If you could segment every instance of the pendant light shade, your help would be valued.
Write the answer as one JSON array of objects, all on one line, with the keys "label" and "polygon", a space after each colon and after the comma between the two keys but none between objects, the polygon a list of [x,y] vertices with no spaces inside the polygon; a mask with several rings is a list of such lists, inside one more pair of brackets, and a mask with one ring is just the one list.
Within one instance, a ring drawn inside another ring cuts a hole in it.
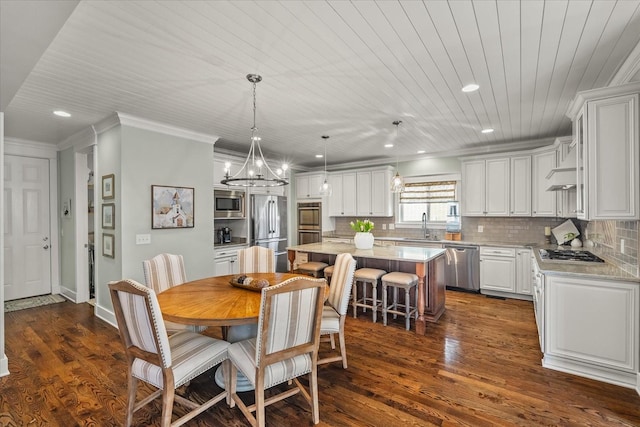
[{"label": "pendant light shade", "polygon": [[332,196],[332,186],[328,183],[327,174],[327,141],[330,136],[324,135],[322,137],[324,140],[324,179],[322,185],[320,186],[319,193],[322,196]]},{"label": "pendant light shade", "polygon": [[253,92],[253,125],[251,129],[251,142],[249,152],[245,161],[240,170],[231,176],[230,165],[225,167],[225,178],[221,180],[221,184],[238,187],[270,187],[281,186],[289,184],[286,175],[288,168],[286,163],[274,171],[267,163],[263,155],[260,144],[261,138],[258,136],[256,124],[256,86],[262,79],[261,75],[253,74],[249,74],[245,77],[252,84]]},{"label": "pendant light shade", "polygon": [[[401,193],[404,189],[404,181],[403,177],[399,174],[398,167],[398,158],[397,147],[396,150],[397,155],[396,160],[396,174],[392,179],[390,188],[393,193]],[[398,120],[393,122],[396,127],[396,146],[398,141],[398,132],[399,126],[403,121]]]}]

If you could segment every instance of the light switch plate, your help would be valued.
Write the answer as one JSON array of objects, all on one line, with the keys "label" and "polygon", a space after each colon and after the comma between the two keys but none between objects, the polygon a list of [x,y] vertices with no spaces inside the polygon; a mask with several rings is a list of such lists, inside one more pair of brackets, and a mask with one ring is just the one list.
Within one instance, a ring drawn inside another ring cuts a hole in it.
[{"label": "light switch plate", "polygon": [[393,230],[395,229],[395,225],[393,224],[389,224],[388,228],[389,230]]},{"label": "light switch plate", "polygon": [[477,227],[479,233],[483,233],[484,229],[484,226],[482,225],[478,225],[478,229]]},{"label": "light switch plate", "polygon": [[136,237],[136,243],[137,245],[150,244],[151,242],[150,234],[137,234]]}]

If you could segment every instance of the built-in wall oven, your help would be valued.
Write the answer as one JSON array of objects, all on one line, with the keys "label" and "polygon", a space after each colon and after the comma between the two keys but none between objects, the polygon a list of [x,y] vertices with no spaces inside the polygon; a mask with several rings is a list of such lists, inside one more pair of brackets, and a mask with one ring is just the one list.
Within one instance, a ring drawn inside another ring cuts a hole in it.
[{"label": "built-in wall oven", "polygon": [[321,241],[322,228],[321,224],[322,218],[322,206],[320,202],[306,202],[297,204],[297,218],[298,240],[298,245],[319,242]]}]

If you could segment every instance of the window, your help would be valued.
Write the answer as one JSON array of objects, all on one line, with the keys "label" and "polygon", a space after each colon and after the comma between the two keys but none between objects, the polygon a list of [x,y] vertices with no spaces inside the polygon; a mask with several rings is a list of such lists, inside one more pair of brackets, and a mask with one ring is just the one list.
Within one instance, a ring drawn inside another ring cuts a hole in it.
[{"label": "window", "polygon": [[422,224],[423,214],[426,214],[427,223],[445,225],[449,211],[450,202],[456,202],[456,187],[457,181],[431,181],[406,183],[404,191],[400,192],[398,203],[398,215],[397,222],[407,224]]}]

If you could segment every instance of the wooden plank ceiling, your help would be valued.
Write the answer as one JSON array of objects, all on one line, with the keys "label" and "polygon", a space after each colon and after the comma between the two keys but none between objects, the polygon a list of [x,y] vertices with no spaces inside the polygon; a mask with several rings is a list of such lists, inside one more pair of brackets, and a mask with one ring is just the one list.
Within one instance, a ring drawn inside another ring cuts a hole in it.
[{"label": "wooden plank ceiling", "polygon": [[[246,153],[252,118],[251,84],[244,78],[249,72],[263,75],[257,89],[257,124],[265,152],[306,168],[324,164],[313,155],[324,152],[321,135],[328,134],[328,166],[357,161],[383,162],[415,158],[421,150],[427,155],[449,155],[494,150],[570,134],[570,123],[564,112],[577,91],[606,86],[640,39],[640,1],[413,1],[142,1],[81,1],[5,109],[5,136],[56,144],[116,111],[198,132],[220,136],[216,146]],[[51,116],[53,109],[67,109],[73,116],[65,120]],[[477,92],[463,93],[460,88],[471,81],[481,85]],[[481,134],[483,127],[496,129],[492,134]],[[393,120],[404,121],[396,133]],[[382,148],[386,142],[396,143],[393,148]]]}]

